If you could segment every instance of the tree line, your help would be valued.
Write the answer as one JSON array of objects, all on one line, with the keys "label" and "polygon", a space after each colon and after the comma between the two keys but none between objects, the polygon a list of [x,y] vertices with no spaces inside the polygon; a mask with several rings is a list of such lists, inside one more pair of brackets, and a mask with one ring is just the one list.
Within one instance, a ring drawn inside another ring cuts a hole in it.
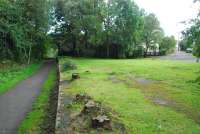
[{"label": "tree line", "polygon": [[60,53],[76,56],[94,56],[98,57],[121,58],[125,58],[146,56],[150,50],[154,53],[158,53],[164,55],[174,50],[176,43],[175,37],[165,37],[163,29],[160,26],[160,22],[154,14],[147,14],[144,10],[139,8],[135,2],[131,0],[80,0],[57,0],[55,3],[55,23],[57,24],[55,27],[55,31],[52,36],[56,38],[55,39],[56,43],[60,49]]},{"label": "tree line", "polygon": [[84,56],[95,57],[122,58],[126,58],[146,56],[149,52],[154,53],[158,53],[163,55],[173,51],[176,43],[174,37],[165,37],[164,32],[160,26],[159,20],[157,18],[154,14],[147,14],[144,10],[139,8],[135,2],[131,0],[0,0],[0,59],[7,59],[24,62],[28,63],[35,60],[39,60],[43,58],[47,52],[48,48],[56,46],[58,49],[60,55]]}]

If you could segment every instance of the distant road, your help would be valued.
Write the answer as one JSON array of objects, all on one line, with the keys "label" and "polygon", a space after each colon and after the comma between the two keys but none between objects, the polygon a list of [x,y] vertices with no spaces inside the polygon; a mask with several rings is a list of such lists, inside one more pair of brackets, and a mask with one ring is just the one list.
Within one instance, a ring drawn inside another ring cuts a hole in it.
[{"label": "distant road", "polygon": [[167,60],[176,60],[183,61],[196,62],[196,58],[190,53],[187,53],[182,51],[178,51],[174,53],[169,55],[160,57],[160,59]]}]

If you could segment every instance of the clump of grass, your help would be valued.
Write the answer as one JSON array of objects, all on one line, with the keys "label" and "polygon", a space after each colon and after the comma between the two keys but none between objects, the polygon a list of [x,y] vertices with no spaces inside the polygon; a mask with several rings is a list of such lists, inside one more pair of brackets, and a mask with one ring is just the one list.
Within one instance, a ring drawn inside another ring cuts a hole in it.
[{"label": "clump of grass", "polygon": [[[26,117],[22,122],[19,127],[18,129],[18,133],[21,134],[35,134],[46,133],[43,128],[47,128],[46,126],[50,125],[49,124],[48,125],[45,121],[45,117],[47,117],[48,110],[47,110],[50,104],[49,105],[50,97],[51,93],[55,86],[57,76],[56,75],[56,70],[54,67],[50,72],[47,79],[44,84],[42,88],[41,92],[36,101],[33,105],[32,110]],[[44,122],[46,123],[47,124],[44,124]]]},{"label": "clump of grass", "polygon": [[198,77],[196,77],[198,78],[194,81],[200,85],[200,76]]},{"label": "clump of grass", "polygon": [[75,63],[71,60],[67,60],[62,64],[61,71],[63,72],[71,70],[73,70],[77,69],[77,67]]}]

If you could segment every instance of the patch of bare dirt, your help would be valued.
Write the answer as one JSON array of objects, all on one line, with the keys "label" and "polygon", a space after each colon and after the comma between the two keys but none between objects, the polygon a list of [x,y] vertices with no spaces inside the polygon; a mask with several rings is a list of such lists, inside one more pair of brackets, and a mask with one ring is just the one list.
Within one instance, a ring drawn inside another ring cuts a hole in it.
[{"label": "patch of bare dirt", "polygon": [[169,107],[180,113],[182,113],[186,115],[189,118],[193,120],[197,123],[200,124],[200,112],[199,112],[190,106],[182,102],[179,102],[170,97],[169,90],[165,87],[169,87],[164,82],[160,81],[151,80],[139,77],[135,77],[135,76],[129,74],[125,76],[122,75],[120,78],[114,74],[108,77],[108,80],[112,81],[114,83],[123,83],[127,85],[128,87],[132,88],[136,88],[141,90],[141,91],[145,96],[145,98],[153,104],[163,106]]},{"label": "patch of bare dirt", "polygon": [[141,84],[150,84],[154,82],[153,80],[150,80],[142,78],[135,78],[135,81]]},{"label": "patch of bare dirt", "polygon": [[109,75],[108,80],[112,81],[112,83],[121,83],[122,81],[122,83],[126,81],[124,80],[122,80],[118,78],[114,75],[111,76],[110,77]]},{"label": "patch of bare dirt", "polygon": [[168,106],[173,105],[174,102],[170,101],[169,100],[158,97],[149,97],[149,101],[150,100],[155,104],[159,105]]},{"label": "patch of bare dirt", "polygon": [[68,80],[64,80],[60,82],[60,85],[62,86],[66,86],[70,83],[69,82]]},{"label": "patch of bare dirt", "polygon": [[124,125],[118,120],[111,116],[109,108],[104,107],[100,102],[94,101],[91,97],[86,94],[76,94],[72,99],[67,101],[68,105],[66,105],[65,112],[68,114],[66,119],[65,120],[65,127],[63,127],[62,131],[64,134],[68,134],[85,133],[85,134],[93,132],[93,133],[97,133],[101,134],[106,133],[111,133],[126,134],[127,132]]}]

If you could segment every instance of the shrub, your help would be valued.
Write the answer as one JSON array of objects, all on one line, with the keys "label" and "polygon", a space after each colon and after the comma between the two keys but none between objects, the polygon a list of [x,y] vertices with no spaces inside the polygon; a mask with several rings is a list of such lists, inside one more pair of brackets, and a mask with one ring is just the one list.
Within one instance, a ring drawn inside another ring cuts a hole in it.
[{"label": "shrub", "polygon": [[68,61],[65,61],[61,68],[61,69],[62,72],[72,70],[78,69],[77,68],[76,64],[72,61],[70,60],[66,60]]},{"label": "shrub", "polygon": [[200,85],[200,76],[194,81]]}]

